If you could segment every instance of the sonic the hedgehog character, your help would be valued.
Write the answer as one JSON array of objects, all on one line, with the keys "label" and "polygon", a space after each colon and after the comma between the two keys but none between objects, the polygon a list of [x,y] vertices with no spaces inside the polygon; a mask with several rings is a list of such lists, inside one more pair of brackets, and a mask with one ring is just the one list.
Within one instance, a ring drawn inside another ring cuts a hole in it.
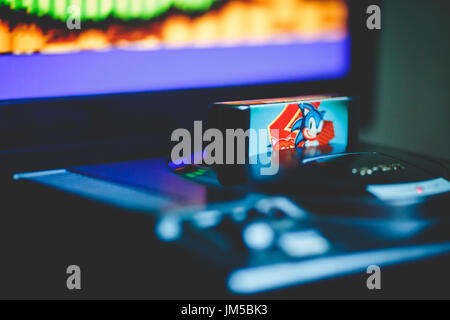
[{"label": "sonic the hedgehog character", "polygon": [[295,147],[311,147],[320,145],[318,138],[323,129],[324,123],[324,118],[326,111],[318,111],[312,104],[307,103],[298,105],[304,115],[294,123],[292,127],[291,132],[299,131],[295,140]]}]

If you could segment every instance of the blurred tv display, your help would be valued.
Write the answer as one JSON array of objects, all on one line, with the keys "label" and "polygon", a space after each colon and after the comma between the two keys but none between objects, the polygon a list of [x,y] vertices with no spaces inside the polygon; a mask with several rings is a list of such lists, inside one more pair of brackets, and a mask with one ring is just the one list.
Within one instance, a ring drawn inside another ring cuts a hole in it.
[{"label": "blurred tv display", "polygon": [[[0,68],[4,76],[0,81],[0,100],[29,98],[186,89],[333,79],[345,76],[349,69],[348,5],[344,0],[0,0]],[[68,28],[78,20],[80,29]]]}]

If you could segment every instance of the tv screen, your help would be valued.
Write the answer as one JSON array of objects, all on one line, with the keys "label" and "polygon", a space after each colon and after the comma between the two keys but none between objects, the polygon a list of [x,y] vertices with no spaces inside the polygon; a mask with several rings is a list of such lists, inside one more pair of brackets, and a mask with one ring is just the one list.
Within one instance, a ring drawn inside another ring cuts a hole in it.
[{"label": "tv screen", "polygon": [[0,0],[0,100],[7,100],[175,90],[337,79],[345,77],[350,70],[350,39],[348,25],[348,4],[342,0]]}]

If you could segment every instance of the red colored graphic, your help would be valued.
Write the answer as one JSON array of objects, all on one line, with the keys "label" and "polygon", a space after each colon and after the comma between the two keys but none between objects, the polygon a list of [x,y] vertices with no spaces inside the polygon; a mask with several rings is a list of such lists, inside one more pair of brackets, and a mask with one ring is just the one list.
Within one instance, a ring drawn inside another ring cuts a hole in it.
[{"label": "red colored graphic", "polygon": [[[303,117],[302,112],[298,104],[288,104],[280,114],[268,127],[270,135],[270,140],[273,147],[274,151],[288,149],[292,149],[296,147],[304,147],[304,141],[297,146],[295,146],[295,142],[298,132],[298,131],[291,132],[293,124],[299,119]],[[335,136],[335,134],[333,122],[324,120],[323,128],[317,139],[319,146],[328,145]],[[316,108],[319,109],[321,102],[310,103]],[[273,130],[278,130],[278,135],[277,133]]]}]

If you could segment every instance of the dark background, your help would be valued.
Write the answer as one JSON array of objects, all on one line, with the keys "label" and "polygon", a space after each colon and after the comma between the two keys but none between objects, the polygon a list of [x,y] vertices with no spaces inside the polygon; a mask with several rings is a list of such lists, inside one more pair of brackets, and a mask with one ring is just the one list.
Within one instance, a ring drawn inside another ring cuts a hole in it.
[{"label": "dark background", "polygon": [[[293,84],[282,87],[246,88],[231,94],[229,90],[184,92],[179,94],[161,93],[149,96],[145,94],[111,97],[87,98],[8,103],[1,106],[0,124],[1,150],[20,146],[28,149],[1,153],[0,165],[26,168],[44,158],[39,167],[58,167],[70,163],[85,163],[86,159],[100,161],[114,158],[103,150],[112,150],[121,157],[136,157],[154,151],[146,148],[158,141],[164,144],[171,130],[203,117],[206,106],[218,96],[225,98],[256,98],[273,95],[305,94],[326,89],[350,90],[363,95],[363,136],[366,140],[443,158],[450,159],[447,138],[450,132],[447,123],[449,119],[449,43],[448,39],[450,3],[446,0],[385,0],[382,5],[382,31],[368,31],[365,26],[365,7],[377,1],[356,1],[360,11],[353,21],[360,28],[357,37],[366,39],[367,47],[355,52],[356,65],[350,82],[326,82],[318,86],[314,84]],[[152,219],[145,215],[126,212],[33,185],[11,183],[9,172],[0,178],[0,187],[3,195],[0,218],[0,298],[200,298],[231,297],[225,293],[215,294],[209,290],[225,280],[206,267],[204,261],[184,251],[156,244]],[[365,288],[366,273],[310,285],[300,290],[272,294],[269,298],[287,297],[291,299],[302,298],[443,298],[449,296],[448,258],[390,268],[383,271],[383,289],[381,293],[370,292]],[[67,265],[78,264],[82,269],[82,292],[68,292],[65,286]],[[128,140],[121,144],[110,142],[111,137],[131,136],[134,146]],[[103,141],[106,149],[86,147],[85,142]],[[158,117],[145,113],[154,106],[158,107]],[[180,101],[197,101],[191,109],[186,108]],[[148,133],[159,132],[148,142]],[[44,140],[52,145],[41,150]],[[141,117],[142,111],[150,117]]]},{"label": "dark background", "polygon": [[433,0],[429,1],[415,0],[385,0],[382,5],[382,27],[378,52],[379,58],[375,96],[375,115],[371,125],[363,131],[363,138],[368,141],[393,147],[399,148],[440,158],[450,159],[450,151],[448,139],[450,135],[450,68],[450,15],[450,1],[444,0]]}]

